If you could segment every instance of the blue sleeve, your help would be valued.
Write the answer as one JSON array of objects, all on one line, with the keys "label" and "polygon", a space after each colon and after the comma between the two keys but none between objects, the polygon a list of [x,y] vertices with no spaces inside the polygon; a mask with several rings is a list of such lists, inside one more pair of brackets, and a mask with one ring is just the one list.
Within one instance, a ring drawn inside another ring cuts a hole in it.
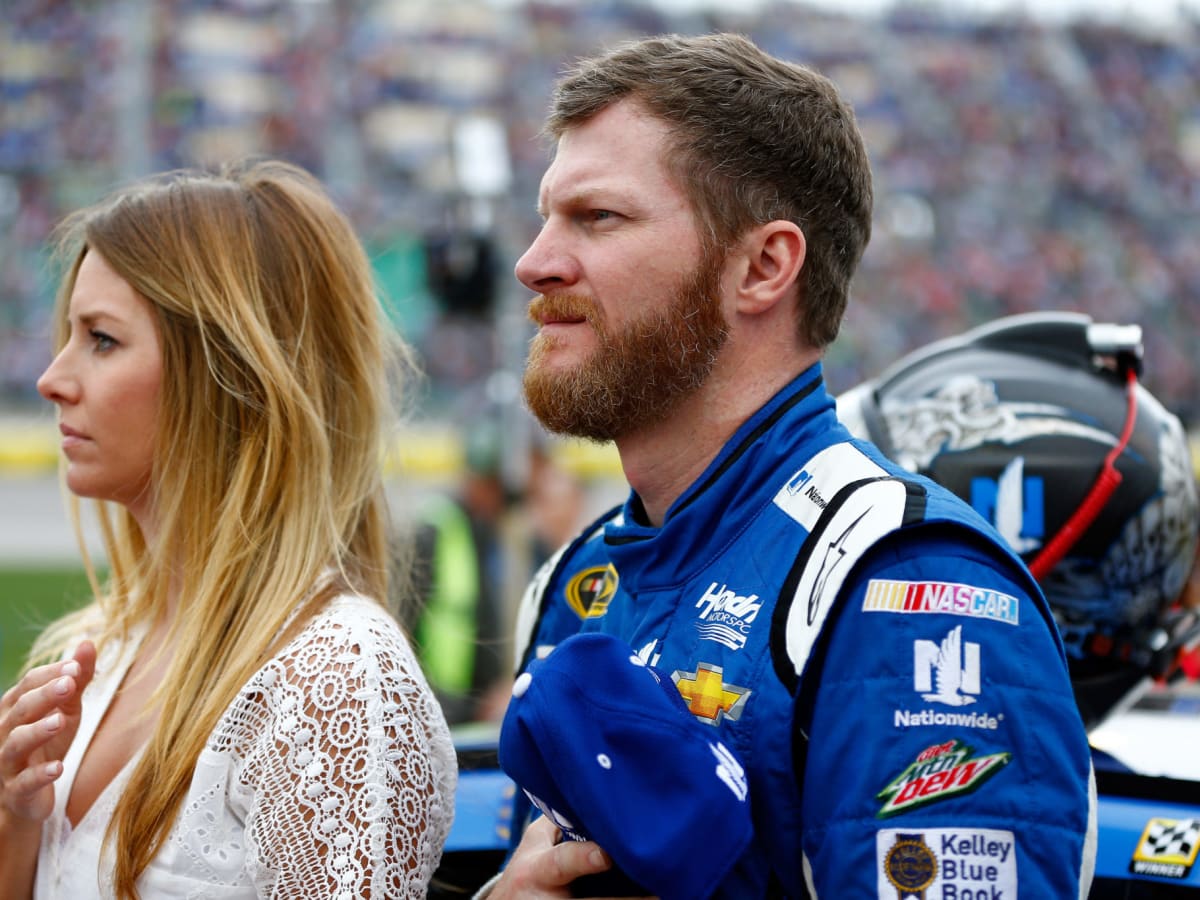
[{"label": "blue sleeve", "polygon": [[[601,527],[604,520],[612,515],[610,511],[545,563],[535,577],[522,601],[516,628],[521,658],[516,662],[518,672],[526,669],[532,660],[546,656],[559,643],[583,629],[589,619],[603,615],[617,590],[618,579],[604,552]],[[515,850],[527,825],[540,815],[524,792],[519,789],[514,793],[508,856]]]},{"label": "blue sleeve", "polygon": [[540,568],[529,586],[518,610],[516,633],[519,659],[515,662],[517,671],[523,670],[530,660],[545,656],[558,643],[585,628],[589,621],[605,615],[618,590],[619,580],[615,569],[608,560],[603,541],[603,525],[620,511],[618,507],[608,511],[567,544]]},{"label": "blue sleeve", "polygon": [[894,543],[875,552],[843,590],[840,616],[831,624],[813,701],[803,788],[803,849],[819,897],[922,897],[928,900],[995,898],[1077,898],[1090,877],[1091,861],[1084,840],[1094,820],[1088,744],[1073,697],[1061,645],[1039,599],[1028,596],[1011,562],[982,548],[936,537]]}]

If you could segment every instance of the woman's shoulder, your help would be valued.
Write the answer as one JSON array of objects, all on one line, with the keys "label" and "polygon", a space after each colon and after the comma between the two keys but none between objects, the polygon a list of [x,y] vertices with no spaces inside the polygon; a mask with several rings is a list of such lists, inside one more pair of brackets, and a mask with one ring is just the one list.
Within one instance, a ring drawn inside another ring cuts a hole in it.
[{"label": "woman's shoulder", "polygon": [[402,633],[397,619],[384,605],[374,598],[357,593],[345,592],[334,595],[315,613],[306,628],[319,627],[377,630],[398,635]]},{"label": "woman's shoulder", "polygon": [[322,606],[284,646],[272,654],[246,684],[223,718],[223,725],[230,726],[233,745],[254,741],[264,727],[292,728],[299,719],[323,720],[334,715],[340,722],[349,714],[373,717],[404,706],[425,717],[436,702],[416,658],[397,621],[382,605],[367,597],[347,594],[336,596]]},{"label": "woman's shoulder", "polygon": [[346,663],[356,659],[382,658],[415,663],[415,654],[396,617],[376,600],[363,595],[344,593],[333,597],[319,609],[288,643],[275,655],[275,659],[293,661],[306,656],[324,656],[327,663]]}]

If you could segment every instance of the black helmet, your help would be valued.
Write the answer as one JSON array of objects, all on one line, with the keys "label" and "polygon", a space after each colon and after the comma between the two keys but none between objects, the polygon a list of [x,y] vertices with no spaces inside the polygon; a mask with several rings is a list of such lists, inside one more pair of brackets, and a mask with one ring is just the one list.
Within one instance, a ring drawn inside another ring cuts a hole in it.
[{"label": "black helmet", "polygon": [[1098,324],[1080,313],[1037,313],[1009,317],[911,353],[881,375],[838,398],[839,415],[852,432],[873,442],[891,459],[944,485],[986,517],[1030,567],[1047,596],[1067,648],[1077,702],[1089,728],[1138,695],[1148,679],[1175,677],[1181,656],[1200,640],[1197,612],[1176,605],[1195,560],[1198,522],[1197,489],[1188,443],[1181,422],[1136,381],[1142,360],[1140,327]]}]

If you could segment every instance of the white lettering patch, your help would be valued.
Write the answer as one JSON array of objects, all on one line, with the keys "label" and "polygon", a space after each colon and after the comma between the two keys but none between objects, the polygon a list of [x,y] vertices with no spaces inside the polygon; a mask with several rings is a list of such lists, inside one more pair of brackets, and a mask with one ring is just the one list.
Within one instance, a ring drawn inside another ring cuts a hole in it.
[{"label": "white lettering patch", "polygon": [[821,451],[804,467],[793,474],[773,499],[774,504],[794,520],[810,531],[815,527],[821,514],[840,489],[852,482],[886,476],[888,473],[854,447],[839,444]]},{"label": "white lettering patch", "polygon": [[928,900],[1014,900],[1017,896],[1017,867],[1014,835],[1011,831],[990,829],[931,828],[927,829],[884,829],[877,832],[877,879],[879,900],[918,897]]},{"label": "white lettering patch", "polygon": [[895,709],[893,713],[893,725],[897,728],[924,727],[929,726],[977,729],[996,731],[1004,717],[1003,713],[996,715],[975,711],[969,713],[949,712],[942,712],[929,709],[909,710]]},{"label": "white lettering patch", "polygon": [[700,609],[697,626],[702,639],[715,641],[734,650],[739,650],[745,645],[752,625],[762,605],[757,594],[739,595],[736,591],[728,589],[726,585],[713,582],[699,601],[695,604],[695,608]]}]

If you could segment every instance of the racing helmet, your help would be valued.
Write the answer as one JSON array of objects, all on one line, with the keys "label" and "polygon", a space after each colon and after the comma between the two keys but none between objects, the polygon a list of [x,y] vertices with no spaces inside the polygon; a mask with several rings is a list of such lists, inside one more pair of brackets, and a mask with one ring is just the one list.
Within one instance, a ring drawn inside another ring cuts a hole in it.
[{"label": "racing helmet", "polygon": [[1138,383],[1142,353],[1140,327],[1097,323],[1083,314],[1055,312],[1010,316],[913,352],[874,378],[838,398],[839,417],[856,436],[867,439],[908,470],[928,476],[971,504],[1026,562],[1044,590],[1066,647],[1077,703],[1088,729],[1134,701],[1152,679],[1171,679],[1194,672],[1200,629],[1197,612],[1177,603],[1196,558],[1198,519],[1197,488],[1189,445],[1180,421]]}]

